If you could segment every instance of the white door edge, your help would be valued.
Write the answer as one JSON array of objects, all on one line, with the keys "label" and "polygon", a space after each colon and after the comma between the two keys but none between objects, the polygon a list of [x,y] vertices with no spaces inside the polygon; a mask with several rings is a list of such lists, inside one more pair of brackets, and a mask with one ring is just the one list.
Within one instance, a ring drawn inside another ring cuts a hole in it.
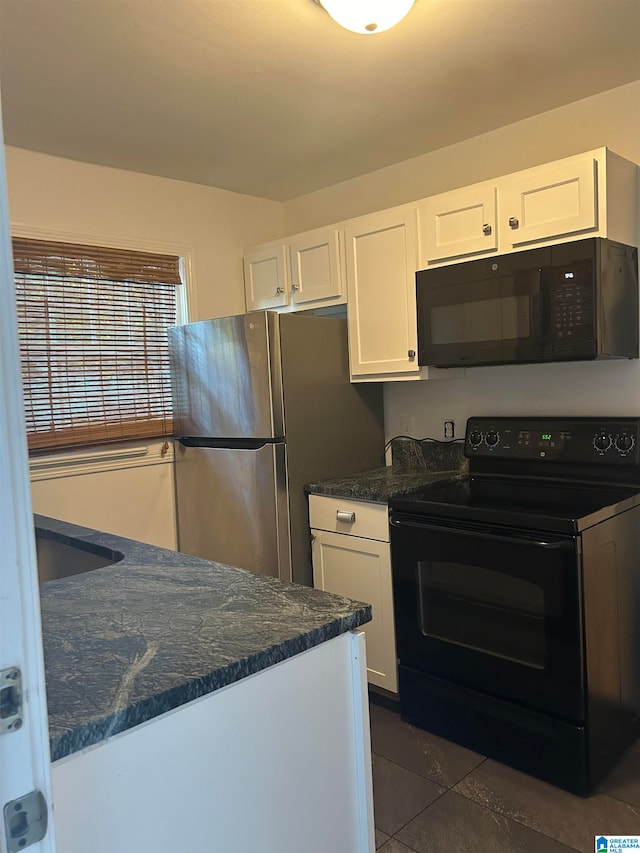
[{"label": "white door edge", "polygon": [[[4,816],[5,804],[18,802],[12,808],[19,812],[20,799],[36,789],[43,793],[48,806],[48,830],[43,840],[24,847],[32,853],[56,853],[51,806],[50,763],[38,584],[19,361],[4,154],[4,148],[0,146],[0,292],[3,296],[0,314],[0,466],[0,540],[2,547],[0,562],[0,670],[18,667],[22,677],[23,711],[19,728],[0,735],[0,851],[8,850]],[[4,139],[0,123],[0,143]]]}]

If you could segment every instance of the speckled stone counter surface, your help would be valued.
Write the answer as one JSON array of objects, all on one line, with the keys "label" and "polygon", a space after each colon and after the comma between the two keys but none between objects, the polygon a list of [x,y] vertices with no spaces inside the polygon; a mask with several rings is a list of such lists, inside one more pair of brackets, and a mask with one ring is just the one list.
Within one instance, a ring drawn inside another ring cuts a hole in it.
[{"label": "speckled stone counter surface", "polygon": [[124,554],[122,561],[89,572],[41,584],[41,609],[52,761],[61,758],[268,667],[370,621],[371,606],[319,591],[36,515],[36,529],[46,537],[73,544],[80,540],[88,550],[103,548]]},{"label": "speckled stone counter surface", "polygon": [[433,481],[463,474],[468,464],[463,454],[463,444],[458,442],[442,443],[401,438],[395,438],[392,443],[392,465],[362,472],[348,477],[331,479],[306,485],[305,489],[310,494],[340,497],[382,503],[388,502],[391,498],[410,493]]}]

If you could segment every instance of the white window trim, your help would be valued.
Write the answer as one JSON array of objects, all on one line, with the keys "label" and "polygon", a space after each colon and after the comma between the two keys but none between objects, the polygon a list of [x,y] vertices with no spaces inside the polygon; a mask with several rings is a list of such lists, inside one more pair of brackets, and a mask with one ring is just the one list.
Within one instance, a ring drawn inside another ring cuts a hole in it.
[{"label": "white window trim", "polygon": [[[102,445],[94,451],[60,452],[29,459],[30,480],[35,481],[154,464],[165,464],[173,461],[173,442],[169,441],[169,450],[162,453],[164,439],[157,442],[136,442],[131,444],[114,446]],[[176,302],[178,323],[185,323],[197,315],[195,278],[193,260],[194,248],[183,244],[114,235],[99,235],[30,226],[21,223],[11,222],[11,236],[27,238],[134,250],[180,257],[180,274],[183,284],[178,290]]]}]

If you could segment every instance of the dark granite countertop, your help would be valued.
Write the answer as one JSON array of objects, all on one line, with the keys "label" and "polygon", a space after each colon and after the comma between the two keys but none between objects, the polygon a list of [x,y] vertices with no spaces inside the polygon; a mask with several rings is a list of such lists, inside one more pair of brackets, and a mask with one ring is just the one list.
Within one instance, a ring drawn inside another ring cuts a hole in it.
[{"label": "dark granite countertop", "polygon": [[89,572],[41,584],[41,608],[51,752],[54,761],[243,678],[370,621],[372,607],[342,597],[44,517],[36,516],[36,529],[47,537],[71,544],[79,541],[87,550],[104,548],[124,554],[122,561]]},{"label": "dark granite countertop", "polygon": [[304,487],[308,494],[331,496],[384,503],[395,497],[408,494],[433,481],[458,475],[463,472],[466,466],[462,444],[456,442],[444,443],[401,438],[395,438],[392,445],[392,465],[369,470],[347,477],[341,477],[308,484]]}]

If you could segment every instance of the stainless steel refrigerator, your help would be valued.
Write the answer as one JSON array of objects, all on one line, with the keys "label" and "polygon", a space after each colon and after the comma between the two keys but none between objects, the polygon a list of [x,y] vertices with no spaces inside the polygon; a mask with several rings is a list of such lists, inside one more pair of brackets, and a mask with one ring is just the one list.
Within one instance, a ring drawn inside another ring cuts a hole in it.
[{"label": "stainless steel refrigerator", "polygon": [[174,403],[175,464],[179,551],[304,584],[312,585],[307,499],[303,487],[309,481],[351,474],[382,464],[384,442],[382,392],[379,383],[349,384],[346,319],[257,311],[249,314],[171,327],[169,335]]}]

